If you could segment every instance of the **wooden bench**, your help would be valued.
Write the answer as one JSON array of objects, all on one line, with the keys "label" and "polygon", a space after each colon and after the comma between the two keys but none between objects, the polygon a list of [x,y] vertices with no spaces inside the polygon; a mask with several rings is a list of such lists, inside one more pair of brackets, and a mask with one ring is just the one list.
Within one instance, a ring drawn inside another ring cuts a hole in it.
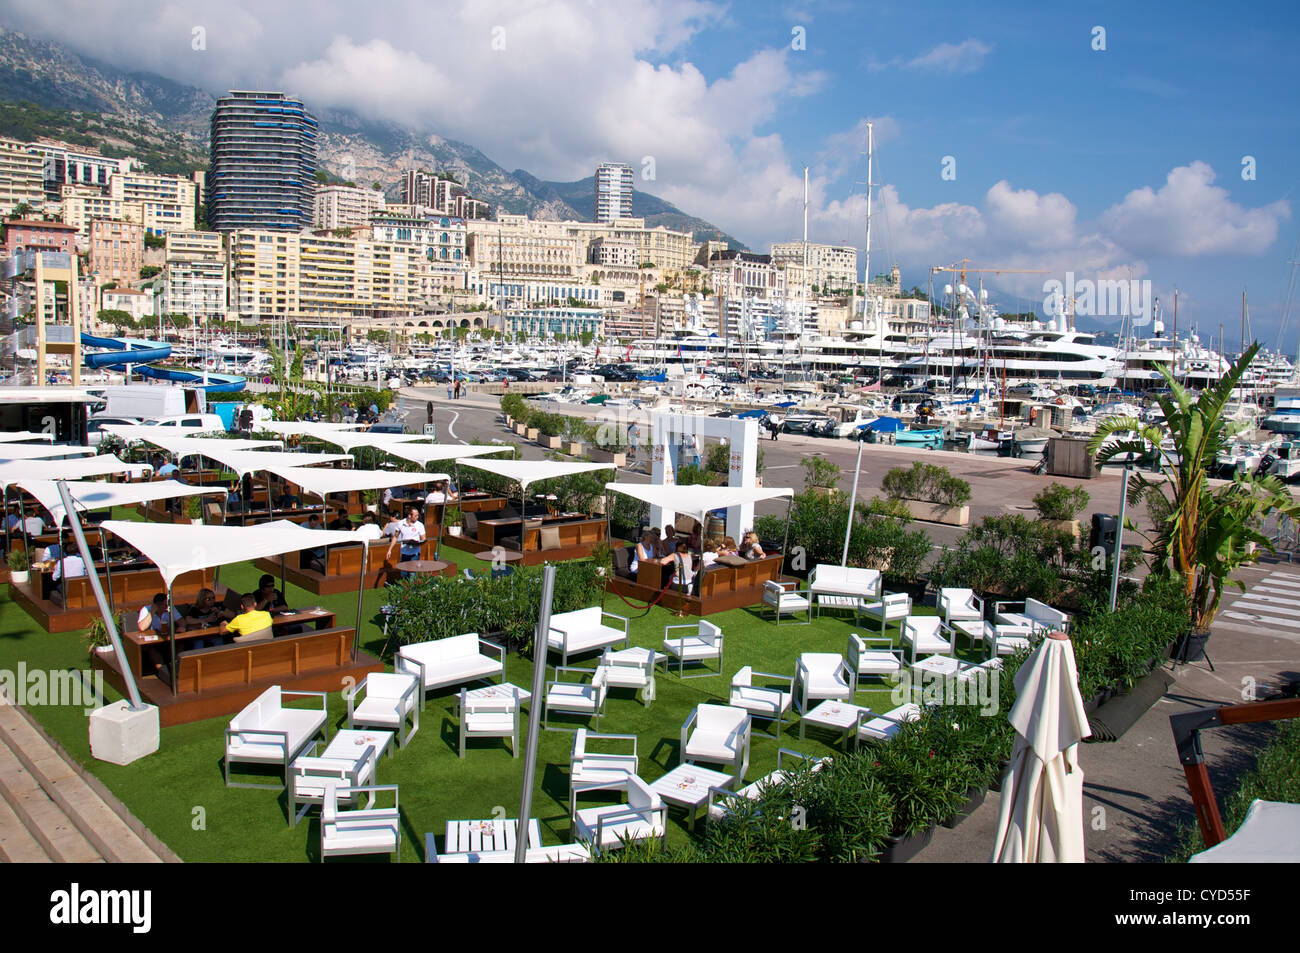
[{"label": "wooden bench", "polygon": [[[113,571],[111,577],[112,600],[116,609],[138,608],[150,602],[156,593],[166,591],[161,574],[156,568]],[[98,610],[93,590],[88,578],[82,576],[64,580],[65,595],[64,608]],[[212,586],[213,571],[209,569],[201,572],[195,571],[179,575],[174,582],[173,597],[176,604],[191,601],[196,597],[200,588]],[[101,585],[105,581],[102,569],[100,575]],[[109,587],[105,585],[106,595]]]},{"label": "wooden bench", "polygon": [[354,631],[351,627],[338,627],[278,637],[263,641],[217,646],[186,651],[177,658],[176,694],[195,694],[253,685],[262,681],[293,680],[308,672],[341,668],[350,660]]}]

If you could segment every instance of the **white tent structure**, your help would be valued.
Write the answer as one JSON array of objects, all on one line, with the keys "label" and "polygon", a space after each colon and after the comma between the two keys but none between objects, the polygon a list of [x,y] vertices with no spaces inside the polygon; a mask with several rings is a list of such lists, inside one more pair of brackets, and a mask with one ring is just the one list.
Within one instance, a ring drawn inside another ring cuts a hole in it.
[{"label": "white tent structure", "polygon": [[0,432],[0,443],[35,441],[43,441],[52,443],[53,439],[53,435],[48,433],[25,431],[16,431],[12,432]]},{"label": "white tent structure", "polygon": [[348,452],[360,448],[373,448],[386,451],[393,445],[429,440],[425,434],[404,434],[360,432],[338,432],[321,432],[314,435],[317,439],[339,446]]},{"label": "white tent structure", "polygon": [[1255,799],[1238,829],[1230,837],[1216,845],[1189,858],[1188,863],[1300,863],[1300,804],[1269,801]]},{"label": "white tent structure", "polygon": [[595,471],[615,469],[612,463],[574,463],[539,460],[480,460],[469,457],[456,459],[457,466],[465,465],[501,476],[520,484],[521,516],[527,486],[535,482]]},{"label": "white tent structure", "polygon": [[152,465],[123,462],[114,454],[100,454],[92,457],[71,458],[60,460],[39,460],[0,462],[0,486],[6,487],[23,478],[55,480],[61,479],[74,480],[86,477],[114,474],[126,474],[136,478],[152,472]]},{"label": "white tent structure", "polygon": [[[283,556],[288,553],[330,545],[356,542],[357,538],[352,531],[309,530],[290,521],[278,521],[246,527],[219,527],[109,520],[100,525],[102,530],[117,536],[139,551],[158,567],[167,591],[169,616],[174,607],[172,590],[175,579],[183,573],[266,557]],[[364,567],[359,575],[356,622],[352,654],[354,659],[361,621],[362,591],[365,576]],[[171,647],[171,671],[175,673],[175,640],[169,640]],[[363,552],[362,567],[368,563],[368,552]],[[369,541],[362,540],[364,549],[368,551]]]},{"label": "white tent structure", "polygon": [[235,473],[241,478],[247,474],[286,467],[304,468],[341,462],[352,463],[352,456],[345,454],[326,454],[249,449],[227,450],[217,445],[236,441],[214,441],[202,451],[202,455],[208,459],[216,461]]},{"label": "white tent structure", "polygon": [[431,461],[454,460],[458,462],[462,459],[480,456],[510,450],[508,445],[431,444],[417,443],[404,443],[384,448],[386,453],[416,463],[422,467],[427,466]]},{"label": "white tent structure", "polygon": [[341,431],[353,431],[366,425],[360,424],[296,421],[263,421],[255,424],[254,428],[256,432],[265,432],[274,433],[282,437],[303,436],[322,438]]},{"label": "white tent structure", "polygon": [[752,509],[753,504],[765,500],[787,498],[786,528],[781,551],[784,555],[788,548],[789,523],[794,492],[791,488],[653,484],[607,483],[606,492],[619,492],[650,504],[652,516],[656,509],[661,513],[684,514],[699,522],[702,538],[707,527],[708,516],[714,510],[748,506]]},{"label": "white tent structure", "polygon": [[77,456],[92,456],[96,454],[95,448],[85,447],[7,443],[0,445],[0,463],[9,460],[24,460],[53,459]]},{"label": "white tent structure", "polygon": [[104,424],[101,428],[101,432],[117,437],[129,443],[144,441],[166,448],[166,444],[159,441],[191,438],[208,440],[217,439],[210,435],[216,431],[165,426],[134,424]]},{"label": "white tent structure", "polygon": [[[157,500],[206,495],[226,495],[226,489],[185,485],[177,481],[168,480],[155,482],[115,483],[91,481],[67,481],[66,485],[78,510],[83,511],[130,505]],[[56,526],[65,521],[66,514],[55,480],[21,479],[15,482],[19,488],[32,495],[51,516]]]},{"label": "white tent structure", "polygon": [[[412,477],[416,475],[407,472],[278,466],[266,468],[283,479],[300,487],[304,492],[324,499],[326,494],[381,489],[403,486],[413,482]],[[419,474],[420,480],[433,481],[450,479],[446,473]],[[298,453],[285,456],[300,456]]]},{"label": "white tent structure", "polygon": [[155,426],[131,425],[105,425],[102,430],[121,436],[129,442],[143,441],[163,449],[174,456],[206,455],[209,448],[226,451],[282,448],[282,441],[269,439],[259,440],[240,438],[229,439],[195,436],[190,436],[173,428],[162,428]]},{"label": "white tent structure", "polygon": [[1030,659],[1020,667],[1015,676],[1017,699],[1008,717],[1018,734],[1002,789],[999,823],[990,861],[1004,863],[1040,863],[1081,862],[1085,860],[1083,791],[1084,775],[1078,759],[1078,744],[1091,733],[1079,688],[1073,647],[1067,636],[1058,632],[1044,638]]}]

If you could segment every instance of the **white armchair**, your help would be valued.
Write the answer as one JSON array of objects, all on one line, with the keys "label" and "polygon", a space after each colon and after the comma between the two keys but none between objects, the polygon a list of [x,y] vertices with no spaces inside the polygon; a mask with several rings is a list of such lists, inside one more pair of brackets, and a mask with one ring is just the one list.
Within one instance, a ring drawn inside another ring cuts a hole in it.
[{"label": "white armchair", "polygon": [[[766,788],[780,786],[786,782],[788,775],[786,760],[809,760],[808,756],[794,750],[781,748],[778,752],[776,769],[763,777],[735,791],[724,788],[714,788],[710,789],[707,807],[707,816],[711,822],[723,819],[730,811],[734,799],[759,800]],[[812,761],[811,771],[818,771],[829,762],[830,758],[821,758]]]},{"label": "white armchair", "polygon": [[[418,702],[421,686],[417,675],[400,673],[370,673],[354,690],[344,692],[348,710],[347,723],[349,729],[361,727],[395,732],[398,747],[405,747],[419,728],[420,706]],[[356,699],[365,695],[358,705]],[[412,723],[407,731],[408,720]]]},{"label": "white armchair", "polygon": [[[318,735],[325,737],[326,713],[326,694],[318,692],[287,692],[277,685],[270,687],[232,719],[225,733],[224,779],[227,787],[279,789],[287,785],[290,765]],[[230,765],[237,762],[280,766],[284,780],[282,786],[230,781]],[[311,708],[284,707],[283,702],[290,698],[311,698],[315,700]]]},{"label": "white armchair", "polygon": [[510,697],[470,698],[467,690],[462,688],[460,694],[459,757],[464,758],[468,738],[510,738],[512,755],[517,759],[519,752],[519,726],[520,704],[517,691],[512,692]]},{"label": "white armchair", "polygon": [[937,598],[938,610],[946,625],[951,628],[954,622],[975,622],[982,621],[984,617],[984,600],[968,588],[958,588],[949,587],[940,589]]},{"label": "white armchair", "polygon": [[859,610],[859,618],[864,616],[870,619],[880,619],[880,634],[884,636],[888,623],[903,620],[910,614],[912,606],[912,598],[906,593],[886,593],[881,600],[863,604]]},{"label": "white armchair", "polygon": [[836,700],[851,701],[853,697],[853,674],[843,656],[833,653],[803,653],[798,659],[794,681],[794,706],[801,715],[807,713],[817,701]]},{"label": "white armchair", "polygon": [[865,689],[859,687],[860,680],[864,677],[878,677],[886,681],[901,675],[904,665],[901,649],[895,648],[891,639],[887,637],[872,637],[862,638],[855,633],[850,635],[846,655],[854,694]]},{"label": "white armchair", "polygon": [[884,741],[891,740],[901,729],[906,722],[919,720],[921,712],[920,705],[907,703],[880,715],[867,711],[860,712],[854,743],[870,740]]},{"label": "white armchair", "polygon": [[289,826],[294,827],[311,807],[323,805],[326,788],[330,786],[354,788],[375,783],[377,753],[374,745],[367,745],[358,750],[355,759],[316,757],[315,752],[319,742],[313,741],[305,754],[295,759],[291,766],[288,785],[287,810]]},{"label": "white armchair", "polygon": [[951,632],[938,616],[909,616],[903,620],[901,628],[902,641],[911,647],[910,662],[915,665],[918,655],[953,654],[953,641]]},{"label": "white armchair", "polygon": [[985,623],[985,650],[989,659],[1012,655],[1030,649],[1034,642],[1034,636],[1044,630],[1022,625]]},{"label": "white armchair", "polygon": [[504,647],[482,639],[475,632],[443,639],[405,645],[400,648],[395,663],[395,671],[418,675],[422,689],[422,706],[428,692],[480,681],[502,680],[504,673]]},{"label": "white armchair", "polygon": [[[776,727],[774,735],[753,731],[757,736],[778,738],[793,701],[793,676],[782,676],[753,670],[751,666],[743,666],[731,680],[728,705],[745,710],[753,717],[774,721]],[[767,684],[754,684],[755,676],[765,680]]]},{"label": "white armchair", "polygon": [[[719,626],[702,619],[696,624],[665,625],[663,645],[665,656],[665,671],[667,671],[669,657],[676,660],[680,678],[710,677],[721,674],[723,669],[724,635]],[[705,670],[688,676],[684,675],[684,667],[687,662],[700,664]],[[703,665],[709,660],[716,660],[718,667],[716,672]],[[693,630],[688,634],[673,637],[669,634],[675,630]]]},{"label": "white armchair", "polygon": [[729,766],[737,782],[743,782],[749,761],[751,738],[750,716],[747,711],[723,705],[699,704],[683,723],[680,733],[680,759],[682,763],[705,762]]},{"label": "white armchair", "polygon": [[623,786],[627,793],[627,803],[579,809],[574,816],[574,839],[589,844],[593,852],[620,848],[627,843],[655,838],[666,840],[667,822],[667,806],[653,790],[638,776],[633,775],[628,778]]},{"label": "white armchair", "polygon": [[[567,668],[571,655],[598,650],[621,643],[625,648],[630,646],[629,621],[626,617],[604,612],[598,605],[578,610],[551,616],[547,640],[547,650],[560,653],[562,660],[561,665]],[[617,625],[607,624],[607,620],[615,621]]]},{"label": "white armchair", "polygon": [[810,624],[812,619],[812,603],[806,589],[800,589],[797,580],[784,581],[768,580],[764,583],[763,602],[774,609],[775,621],[778,626],[782,615],[794,615],[805,612],[807,618],[800,624]]},{"label": "white armchair", "polygon": [[[549,716],[552,712],[588,716],[593,719],[593,727],[598,731],[600,718],[603,713],[607,692],[605,668],[598,668],[594,671],[566,666],[556,666],[556,678],[548,683],[544,703],[544,730],[552,730],[549,725]],[[590,682],[584,683],[579,680],[590,677]],[[564,672],[568,680],[560,674]]]},{"label": "white armchair", "polygon": [[651,651],[638,649],[614,651],[609,647],[605,647],[598,667],[605,672],[605,683],[608,688],[629,688],[641,692],[644,706],[649,707],[656,695],[655,667],[656,655]]},{"label": "white armchair", "polygon": [[[322,808],[320,840],[321,861],[330,857],[368,854],[394,854],[400,863],[401,823],[398,801],[398,787],[394,785],[375,785],[347,788],[331,784],[326,788]],[[393,800],[392,807],[374,808],[374,794],[392,792]],[[369,795],[367,808],[347,808],[345,802],[360,794]]]},{"label": "white armchair", "polygon": [[[614,787],[625,790],[627,778],[638,775],[637,735],[625,734],[601,734],[580,728],[575,734],[570,760],[570,817],[575,816],[577,793]],[[630,754],[627,748],[630,741]]]}]

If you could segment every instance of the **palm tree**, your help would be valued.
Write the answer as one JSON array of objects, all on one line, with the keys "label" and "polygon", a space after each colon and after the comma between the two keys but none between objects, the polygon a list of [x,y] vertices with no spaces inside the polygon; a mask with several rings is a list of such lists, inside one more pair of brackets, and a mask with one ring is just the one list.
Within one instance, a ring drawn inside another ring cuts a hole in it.
[{"label": "palm tree", "polygon": [[1235,432],[1223,410],[1260,346],[1254,342],[1214,387],[1204,390],[1195,400],[1164,366],[1159,367],[1171,394],[1156,396],[1174,445],[1171,451],[1161,447],[1165,435],[1161,428],[1130,417],[1112,417],[1100,423],[1087,448],[1102,463],[1120,456],[1128,460],[1143,456],[1155,448],[1160,457],[1161,480],[1152,480],[1135,473],[1130,492],[1135,504],[1146,494],[1155,494],[1161,499],[1153,509],[1158,521],[1153,569],[1180,574],[1191,608],[1191,629],[1198,633],[1207,633],[1219,606],[1223,586],[1233,571],[1258,559],[1258,547],[1272,549],[1271,542],[1258,531],[1264,517],[1274,510],[1291,517],[1300,516],[1300,509],[1278,477],[1239,474],[1226,484],[1212,489],[1208,482],[1208,467]]}]

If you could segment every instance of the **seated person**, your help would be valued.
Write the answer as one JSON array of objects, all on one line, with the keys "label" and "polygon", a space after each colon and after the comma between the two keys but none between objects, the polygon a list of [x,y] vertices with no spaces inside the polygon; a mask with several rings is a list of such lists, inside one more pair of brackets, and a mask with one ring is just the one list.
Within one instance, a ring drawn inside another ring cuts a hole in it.
[{"label": "seated person", "polygon": [[427,495],[425,499],[426,504],[441,504],[450,501],[455,501],[457,496],[449,487],[447,481],[439,481]]},{"label": "seated person", "polygon": [[243,636],[271,629],[273,620],[269,612],[257,608],[257,597],[251,593],[243,596],[240,603],[241,612],[228,622],[223,621],[220,626],[222,632],[228,635]]},{"label": "seated person", "polygon": [[641,539],[634,548],[634,553],[629,563],[629,571],[635,578],[641,561],[652,561],[658,558],[655,535],[647,529],[642,535]]},{"label": "seated person", "polygon": [[[232,614],[216,602],[214,591],[209,588],[204,588],[199,591],[195,601],[183,614],[186,627],[190,629],[210,628],[230,618]],[[200,647],[223,644],[222,638],[214,635],[190,642],[190,647]]]},{"label": "seated person", "polygon": [[752,560],[764,558],[766,554],[760,544],[756,532],[750,531],[744,535],[740,553],[744,558]]},{"label": "seated person", "polygon": [[277,497],[276,506],[277,509],[289,510],[298,509],[301,505],[301,500],[297,495],[291,492],[287,486],[282,489],[281,494]]},{"label": "seated person", "polygon": [[6,519],[6,529],[11,532],[16,532],[21,531],[23,523],[22,519],[17,512],[10,512]]},{"label": "seated person", "polygon": [[354,528],[346,515],[341,513],[329,524],[328,529],[333,530],[350,531]]},{"label": "seated person", "polygon": [[63,606],[66,600],[66,594],[63,580],[87,576],[87,568],[81,557],[74,552],[69,552],[69,541],[65,538],[62,543],[64,554],[63,558],[54,564],[51,580],[53,584],[49,598],[58,605]]},{"label": "seated person", "polygon": [[662,536],[661,551],[661,555],[667,556],[675,553],[677,540],[675,525],[669,524],[664,527]]},{"label": "seated person", "polygon": [[672,585],[689,589],[693,583],[695,575],[694,560],[685,539],[679,539],[676,544],[675,554],[664,559],[672,570]]},{"label": "seated person", "polygon": [[718,549],[717,554],[719,557],[726,556],[734,556],[738,555],[738,549],[734,538],[725,535]]},{"label": "seated person", "polygon": [[366,512],[362,517],[362,521],[355,531],[357,535],[365,539],[372,540],[379,540],[383,538],[385,534],[376,521],[374,514],[370,512]]},{"label": "seated person", "polygon": [[[326,547],[320,547],[303,551],[302,558],[307,568],[324,575],[326,568],[325,564],[326,554]],[[303,528],[314,530],[320,530],[325,528],[319,515],[313,511]]]},{"label": "seated person", "polygon": [[385,537],[391,537],[401,524],[402,520],[400,512],[395,509],[390,511],[388,520],[383,527],[381,535]]},{"label": "seated person", "polygon": [[287,609],[287,604],[281,591],[276,589],[274,577],[269,574],[263,574],[259,580],[259,586],[255,593],[255,607],[259,610],[269,611]]},{"label": "seated person", "polygon": [[[137,618],[137,630],[142,633],[151,632],[158,635],[170,634],[166,594],[161,592],[155,594],[151,602],[140,609]],[[181,613],[173,606],[170,616],[170,624],[180,623],[183,618]]]},{"label": "seated person", "polygon": [[158,479],[165,479],[179,473],[179,468],[173,461],[170,461],[160,466],[155,467],[155,477]]},{"label": "seated person", "polygon": [[701,573],[716,563],[718,556],[718,552],[720,543],[717,538],[712,537],[704,543],[704,545],[701,557]]}]

